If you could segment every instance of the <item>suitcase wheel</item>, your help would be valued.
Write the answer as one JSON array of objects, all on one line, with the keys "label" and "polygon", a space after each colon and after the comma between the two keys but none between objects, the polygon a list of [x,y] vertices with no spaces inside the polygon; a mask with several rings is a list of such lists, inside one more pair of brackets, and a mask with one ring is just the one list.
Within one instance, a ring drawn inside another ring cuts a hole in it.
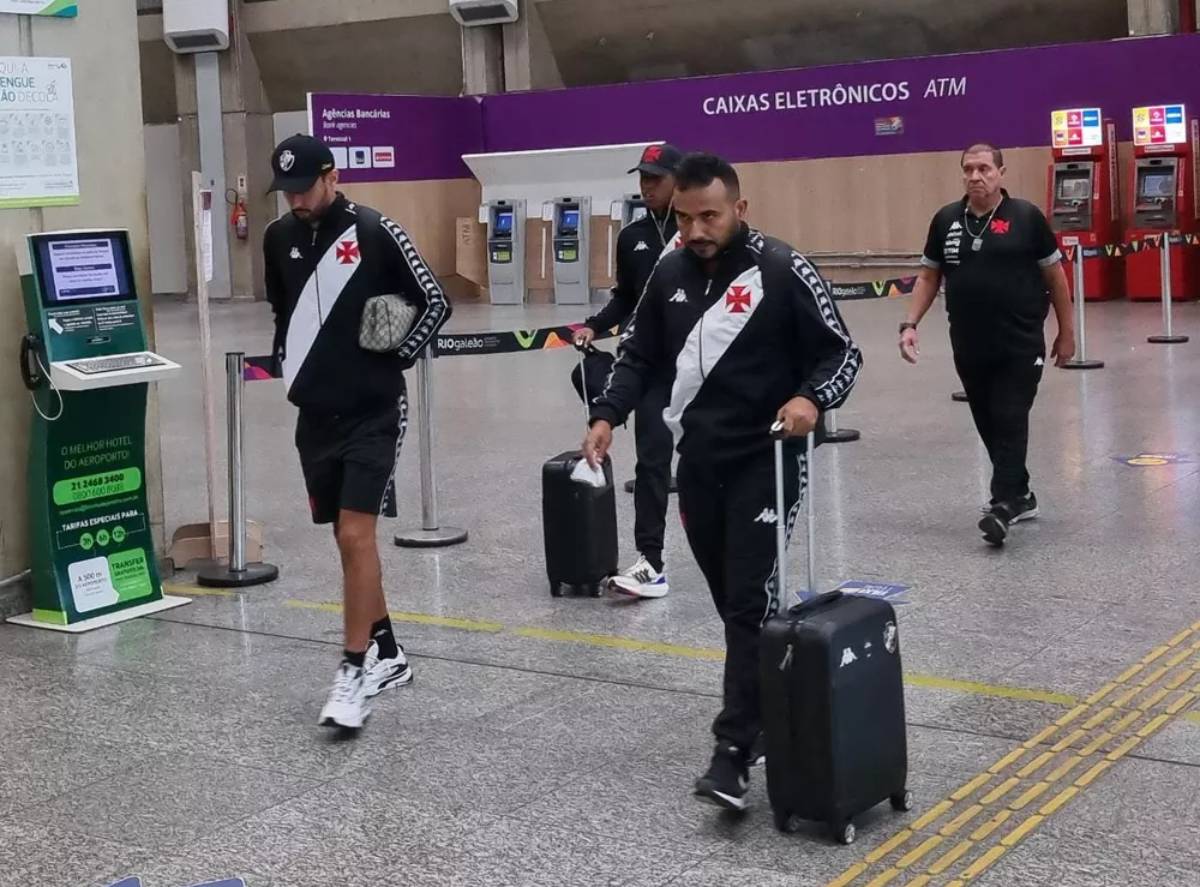
[{"label": "suitcase wheel", "polygon": [[800,817],[791,814],[787,812],[773,811],[774,824],[777,830],[782,833],[793,833],[799,831],[802,823]]},{"label": "suitcase wheel", "polygon": [[832,829],[835,840],[840,844],[845,845],[853,844],[856,838],[856,828],[852,822],[846,822],[842,823],[833,823]]},{"label": "suitcase wheel", "polygon": [[564,589],[561,583],[552,581],[550,584],[550,592],[553,597],[559,598],[564,596]]},{"label": "suitcase wheel", "polygon": [[914,797],[912,791],[906,789],[902,792],[891,796],[890,801],[894,810],[901,812],[907,812],[912,810],[914,806]]}]

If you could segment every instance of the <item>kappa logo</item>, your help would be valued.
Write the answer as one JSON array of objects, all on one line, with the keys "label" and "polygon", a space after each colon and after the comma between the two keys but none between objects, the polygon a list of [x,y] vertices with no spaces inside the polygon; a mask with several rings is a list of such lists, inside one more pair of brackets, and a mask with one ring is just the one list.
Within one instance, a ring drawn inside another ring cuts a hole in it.
[{"label": "kappa logo", "polygon": [[963,228],[959,221],[955,220],[952,224],[949,229],[950,232],[959,231]]},{"label": "kappa logo", "polygon": [[850,646],[843,649],[840,668],[844,668],[858,660],[858,658]]},{"label": "kappa logo", "polygon": [[303,258],[300,251],[295,245],[291,250],[289,255],[291,259],[296,260]]},{"label": "kappa logo", "polygon": [[639,241],[635,246],[633,251],[644,251],[649,250],[649,245],[644,241]]},{"label": "kappa logo", "polygon": [[751,292],[748,287],[737,285],[731,287],[727,293],[725,299],[727,313],[735,313],[739,314],[746,313],[751,304]]},{"label": "kappa logo", "polygon": [[338,263],[346,265],[357,264],[361,261],[361,257],[358,243],[353,240],[344,240],[337,245],[336,252],[336,259]]},{"label": "kappa logo", "polygon": [[777,515],[774,509],[767,507],[756,517],[754,522],[774,525],[777,521]]},{"label": "kappa logo", "polygon": [[681,287],[672,295],[668,301],[672,303],[687,303],[688,301],[686,293]]},{"label": "kappa logo", "polygon": [[1034,360],[1034,366],[1039,367],[1044,366],[1044,359],[1040,356]]}]

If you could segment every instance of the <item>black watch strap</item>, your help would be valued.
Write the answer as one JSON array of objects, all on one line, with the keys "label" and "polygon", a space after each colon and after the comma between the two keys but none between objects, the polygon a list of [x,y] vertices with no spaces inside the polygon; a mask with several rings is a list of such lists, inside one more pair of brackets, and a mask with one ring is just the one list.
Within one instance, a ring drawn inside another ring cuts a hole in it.
[{"label": "black watch strap", "polygon": [[912,322],[904,321],[899,326],[899,334],[903,334],[906,330],[910,329],[917,330],[917,324]]}]

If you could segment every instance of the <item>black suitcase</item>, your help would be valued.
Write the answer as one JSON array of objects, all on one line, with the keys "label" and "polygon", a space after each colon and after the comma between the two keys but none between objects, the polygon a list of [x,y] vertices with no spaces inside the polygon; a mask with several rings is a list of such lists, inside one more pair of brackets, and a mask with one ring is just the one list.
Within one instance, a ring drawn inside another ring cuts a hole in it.
[{"label": "black suitcase", "polygon": [[[896,810],[910,810],[913,802],[907,787],[907,747],[900,649],[894,610],[888,602],[833,591],[788,609],[784,552],[784,528],[781,521],[777,531],[779,550],[778,615],[768,620],[762,629],[760,667],[767,787],[776,827],[785,832],[795,829],[797,819],[826,822],[839,842],[847,845],[855,839],[854,817],[888,799]],[[809,472],[808,507],[808,586],[815,590],[813,562],[814,514],[812,490],[813,438],[808,439]],[[776,442],[777,514],[784,515],[782,481],[782,443]]]},{"label": "black suitcase", "polygon": [[[551,595],[561,597],[568,587],[599,597],[604,593],[608,578],[618,571],[618,549],[615,495],[611,460],[606,456],[603,466],[605,486],[601,488],[571,480],[571,474],[583,457],[579,450],[563,452],[546,462],[542,470],[543,520],[546,563]],[[590,411],[589,384],[584,363],[589,354],[588,349],[579,349],[581,353],[578,378],[584,403],[585,424]]]},{"label": "black suitcase", "polygon": [[599,597],[605,592],[606,579],[617,572],[618,549],[615,496],[611,460],[606,457],[603,468],[606,484],[602,489],[572,480],[571,474],[583,456],[579,450],[561,453],[544,464],[542,474],[543,500],[543,519],[546,565],[552,595],[558,597],[564,595],[567,585]]}]

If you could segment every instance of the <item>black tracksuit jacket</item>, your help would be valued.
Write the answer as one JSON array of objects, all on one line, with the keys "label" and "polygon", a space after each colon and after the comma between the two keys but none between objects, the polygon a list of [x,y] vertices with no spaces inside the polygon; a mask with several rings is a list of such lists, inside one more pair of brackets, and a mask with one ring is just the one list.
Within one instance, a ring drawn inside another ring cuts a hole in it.
[{"label": "black tracksuit jacket", "polygon": [[611,291],[611,299],[598,313],[585,321],[585,325],[597,333],[624,325],[633,314],[647,282],[655,266],[668,247],[676,247],[677,226],[673,211],[668,211],[661,227],[648,211],[646,215],[624,227],[619,233],[616,248],[616,281]]}]

